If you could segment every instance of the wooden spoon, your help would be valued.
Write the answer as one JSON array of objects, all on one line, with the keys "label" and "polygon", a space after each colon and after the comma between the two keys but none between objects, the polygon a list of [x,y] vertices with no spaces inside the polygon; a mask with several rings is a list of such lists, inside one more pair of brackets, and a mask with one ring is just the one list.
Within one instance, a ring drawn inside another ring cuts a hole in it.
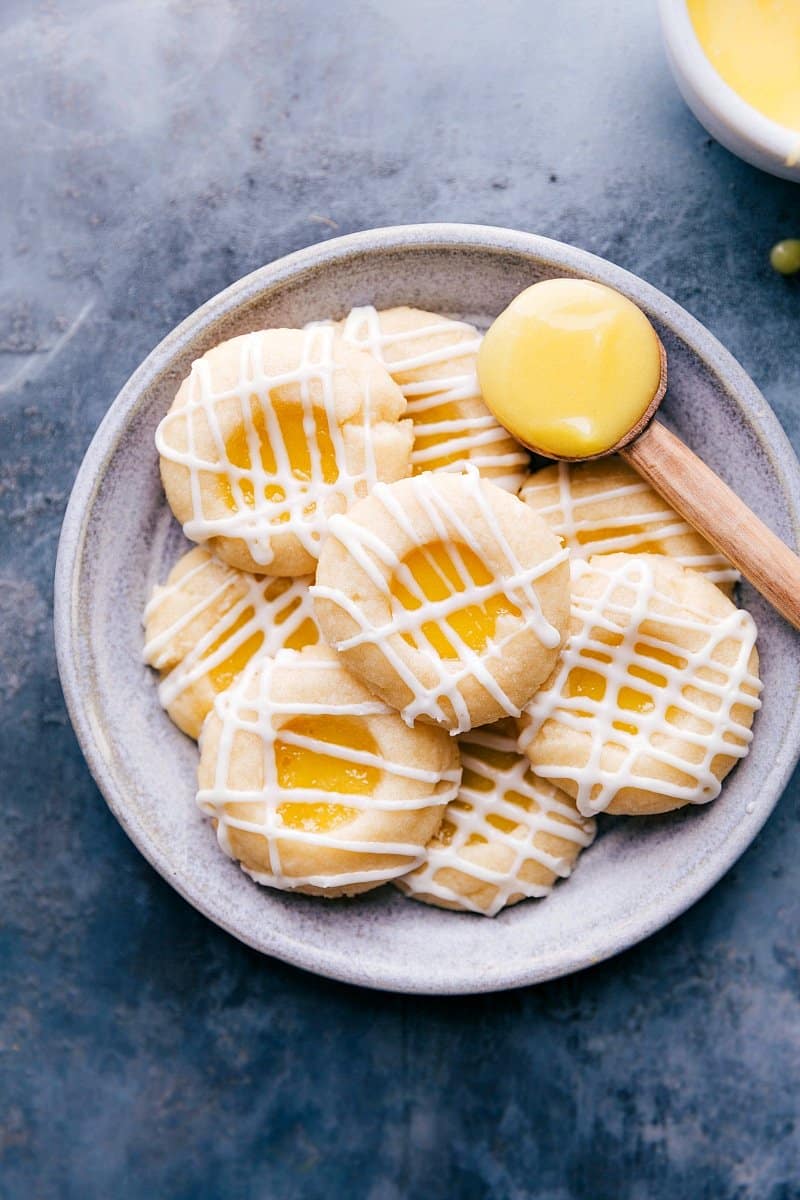
[{"label": "wooden spoon", "polygon": [[[642,475],[675,510],[723,554],[796,629],[800,629],[800,557],[790,550],[709,467],[654,416],[667,390],[667,358],[660,342],[661,374],[658,388],[642,419],[606,453],[619,453]],[[552,459],[553,454],[531,445],[536,453]]]}]

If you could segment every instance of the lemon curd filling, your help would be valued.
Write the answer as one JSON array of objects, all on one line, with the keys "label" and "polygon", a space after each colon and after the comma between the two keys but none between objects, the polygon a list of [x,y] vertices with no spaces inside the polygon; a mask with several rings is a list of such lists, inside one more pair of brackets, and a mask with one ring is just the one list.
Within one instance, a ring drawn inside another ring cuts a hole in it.
[{"label": "lemon curd filling", "polygon": [[[315,645],[319,640],[319,633],[313,620],[307,616],[285,639],[283,643],[284,648],[298,651],[309,645]],[[284,577],[277,577],[267,581],[263,594],[265,602],[272,603],[292,587],[294,580]],[[300,596],[295,595],[287,604],[275,614],[274,623],[278,628],[286,622],[302,603]]]},{"label": "lemon curd filling", "polygon": [[660,343],[650,322],[637,306],[613,289],[586,279],[553,279],[540,282],[522,292],[495,321],[484,338],[478,358],[478,371],[484,399],[491,412],[516,438],[533,449],[557,458],[591,457],[609,451],[642,419],[659,389],[662,369]]},{"label": "lemon curd filling", "polygon": [[[637,537],[645,537],[652,531],[641,524],[628,524],[605,528],[578,529],[575,534],[577,542],[582,546],[590,546],[594,543]],[[635,544],[635,550],[636,554],[657,553],[663,553],[663,545],[656,540],[644,540]],[[580,507],[576,506],[576,519],[581,520]]]},{"label": "lemon curd filling", "polygon": [[[270,402],[277,421],[284,450],[292,476],[302,482],[310,482],[314,476],[327,484],[334,483],[340,474],[326,413],[318,406],[312,407],[313,431],[306,431],[303,406],[274,397]],[[266,424],[263,408],[257,397],[251,396],[251,421],[242,423],[225,442],[225,452],[228,463],[244,472],[257,470],[267,476],[276,476],[279,472],[278,462],[283,460],[283,455],[276,455]],[[233,511],[240,506],[237,494],[227,474],[218,475],[219,490],[226,505]],[[239,493],[247,507],[256,507],[255,486],[252,479],[245,475],[238,482]],[[266,482],[263,491],[264,500],[279,502],[285,499],[285,491],[278,483]],[[278,521],[289,521],[289,512],[281,512]],[[252,461],[257,448],[258,462]]]},{"label": "lemon curd filling", "polygon": [[[264,641],[264,633],[257,629],[252,635],[239,644],[233,652],[220,663],[214,666],[208,674],[215,692],[224,692],[240,674]],[[225,643],[254,618],[253,608],[247,608],[240,615],[209,648],[204,657],[209,657],[216,653]]]},{"label": "lemon curd filling", "polygon": [[[511,771],[518,761],[518,755],[512,751],[506,751],[483,745],[464,742],[463,746],[471,761],[477,760],[486,770],[480,773],[470,767],[465,766],[463,771],[462,786],[473,791],[490,792],[496,787],[495,773]],[[528,812],[538,811],[539,807],[532,798],[511,788],[503,792],[502,797],[506,802],[517,806]],[[485,819],[488,824],[506,834],[512,833],[517,827],[519,823],[499,813],[488,813]],[[465,805],[470,810],[472,805]],[[481,837],[481,841],[487,840]]]},{"label": "lemon curd filling", "polygon": [[[378,767],[291,743],[279,736],[275,743],[274,752],[278,784],[282,790],[311,789],[344,795],[365,796],[374,794],[383,773]],[[357,718],[344,716],[312,716],[292,718],[281,730],[316,742],[377,756],[380,752],[373,736]],[[353,819],[361,810],[338,803],[286,801],[277,806],[284,826],[315,832],[325,832]]]},{"label": "lemon curd filling", "polygon": [[[645,691],[628,684],[617,687],[615,705],[620,710],[643,715],[653,711],[655,707],[652,690],[667,687],[667,678],[662,674],[633,664],[628,669],[628,675],[650,686],[651,691]],[[563,695],[567,698],[585,697],[599,704],[605,700],[607,689],[607,679],[603,674],[589,667],[575,666],[570,671],[565,682]],[[612,726],[620,731],[636,735],[639,727],[632,721],[614,721]],[[673,664],[680,660],[653,646],[650,654],[655,660]],[[586,652],[581,657],[610,663],[611,659],[602,654]],[[578,714],[588,719],[593,714],[586,712]],[[636,646],[637,652],[649,648]]]},{"label": "lemon curd filling", "polygon": [[[422,408],[414,413],[415,439],[415,451],[419,454],[432,448],[453,441],[453,432],[447,430],[434,433],[425,433],[425,426],[458,421],[462,419],[457,405],[451,401],[447,401],[432,408]],[[432,458],[423,457],[414,467],[413,474],[419,474],[425,471],[442,469],[458,461],[463,457],[463,449],[457,446],[452,452],[438,455]],[[428,399],[430,393],[419,397],[420,402]]]},{"label": "lemon curd filling", "polygon": [[[209,678],[216,692],[224,692],[241,673],[264,642],[265,634],[261,629],[257,629],[238,644],[231,654],[215,665],[209,672]],[[255,619],[255,609],[249,605],[220,635],[203,654],[204,659],[213,657],[236,634]],[[318,641],[318,631],[313,621],[306,617],[295,630],[285,639],[284,646],[289,649],[299,650]],[[293,581],[289,578],[277,577],[267,581],[263,591],[264,601],[272,604],[291,587]],[[295,596],[274,616],[274,624],[279,627],[288,619],[301,603],[300,596]]]},{"label": "lemon curd filling", "polygon": [[705,54],[721,78],[749,104],[770,119],[800,133],[800,3],[796,0],[688,0],[688,8],[695,32]]},{"label": "lemon curd filling", "polygon": [[[466,789],[488,794],[497,788],[497,773],[512,773],[519,760],[519,752],[512,750],[503,750],[462,739],[461,744],[471,766],[464,765],[462,786]],[[486,824],[506,835],[511,835],[518,831],[522,834],[526,827],[524,813],[532,815],[542,812],[542,806],[535,796],[511,786],[503,790],[501,796],[503,802],[517,807],[522,810],[518,821],[511,816],[498,812],[488,812],[485,816]],[[557,811],[550,811],[548,815],[551,821],[568,825],[572,823],[566,815]],[[536,787],[536,780],[532,770],[527,769],[524,776],[524,783],[530,787]],[[486,842],[487,838],[479,835],[472,835],[467,843]],[[460,805],[468,811],[472,811],[472,804]],[[551,829],[548,836],[558,838]],[[512,726],[508,730],[509,736],[514,732]],[[551,848],[555,853],[555,847],[551,842]]]},{"label": "lemon curd filling", "polygon": [[[397,573],[391,581],[390,588],[394,600],[407,612],[417,611],[427,602],[444,601],[475,586],[482,587],[492,583],[494,577],[478,556],[466,545],[434,542],[415,549],[403,559],[402,565],[410,572],[416,586],[412,591]],[[463,643],[472,651],[480,653],[495,635],[498,618],[502,616],[521,617],[520,609],[499,590],[478,604],[468,603],[442,618],[422,622],[417,631],[402,634],[406,641],[415,648],[420,648],[420,634],[442,659],[456,659],[460,656],[459,643]]]}]

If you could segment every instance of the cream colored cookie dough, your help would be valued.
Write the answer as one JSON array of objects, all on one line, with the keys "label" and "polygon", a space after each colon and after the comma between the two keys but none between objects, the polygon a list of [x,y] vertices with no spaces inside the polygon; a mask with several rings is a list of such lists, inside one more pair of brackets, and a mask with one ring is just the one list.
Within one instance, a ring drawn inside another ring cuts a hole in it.
[{"label": "cream colored cookie dough", "polygon": [[554,666],[569,618],[569,577],[567,553],[541,519],[515,497],[479,477],[474,468],[464,474],[426,473],[389,485],[379,485],[347,514],[332,519],[312,592],[321,630],[349,667],[382,699],[402,712],[407,721],[432,721],[456,733],[519,712]]},{"label": "cream colored cookie dough", "polygon": [[308,588],[314,576],[296,578],[253,576],[229,566],[204,548],[197,547],[183,555],[170,572],[165,585],[155,587],[144,612],[145,636],[144,661],[162,673],[158,699],[181,730],[196,739],[217,695],[233,683],[256,654],[276,655],[283,648],[298,650],[321,641]]},{"label": "cream colored cookie dough", "polygon": [[415,436],[412,460],[414,473],[430,470],[462,470],[466,463],[472,463],[484,477],[511,492],[516,492],[531,462],[528,452],[496,421],[482,400],[476,369],[477,353],[483,338],[473,325],[414,308],[400,307],[378,312],[372,307],[355,308],[340,326],[344,339],[351,345],[367,349],[384,364],[406,398]]},{"label": "cream colored cookie dough", "polygon": [[560,789],[534,775],[529,760],[517,750],[515,721],[509,718],[458,737],[463,773],[458,796],[447,806],[442,824],[428,845],[424,864],[396,882],[398,887],[410,897],[440,907],[493,915],[525,898],[547,896],[558,878],[568,877],[579,854],[594,839],[595,822],[579,815],[573,799]]},{"label": "cream colored cookie dough", "polygon": [[332,897],[364,892],[406,872],[423,860],[425,846],[442,821],[443,809],[456,792],[461,775],[456,743],[444,731],[428,726],[409,730],[397,713],[372,696],[329,649],[321,646],[257,660],[234,687],[220,696],[201,733],[198,805],[215,822],[220,846],[260,884]]},{"label": "cream colored cookie dough", "polygon": [[747,612],[740,610],[706,577],[664,556],[616,554],[575,563],[570,636],[552,675],[528,705],[522,718],[520,743],[537,773],[571,794],[584,816],[603,811],[633,815],[658,813],[715,799],[728,772],[748,751],[754,714],[760,705],[755,623]]},{"label": "cream colored cookie dough", "polygon": [[737,571],[656,492],[642,477],[618,455],[587,462],[551,464],[529,475],[519,491],[520,498],[542,516],[554,532],[563,538],[573,558],[587,559],[596,554],[615,553],[657,553],[673,557],[683,565],[700,571],[730,594],[738,577]]},{"label": "cream colored cookie dough", "polygon": [[162,478],[169,503],[189,539],[206,544],[232,566],[256,573],[296,576],[313,572],[329,515],[344,511],[368,491],[376,480],[398,480],[409,473],[413,433],[403,396],[386,371],[372,356],[347,346],[327,327],[303,329],[268,329],[236,337],[215,346],[192,365],[156,435]]}]

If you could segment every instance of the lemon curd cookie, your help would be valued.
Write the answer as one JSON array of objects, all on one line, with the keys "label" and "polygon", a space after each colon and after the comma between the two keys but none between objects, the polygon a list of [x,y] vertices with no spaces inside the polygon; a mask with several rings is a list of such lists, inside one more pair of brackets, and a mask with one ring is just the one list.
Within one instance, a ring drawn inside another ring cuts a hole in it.
[{"label": "lemon curd cookie", "polygon": [[345,342],[368,350],[383,363],[404,394],[415,435],[412,461],[414,473],[430,470],[462,470],[468,461],[478,468],[481,475],[509,491],[516,492],[531,461],[527,451],[496,421],[483,402],[476,370],[477,355],[483,337],[472,325],[409,307],[398,307],[383,311],[367,306],[354,309],[340,326]]},{"label": "lemon curd cookie", "polygon": [[444,806],[454,797],[461,776],[456,743],[443,731],[430,726],[409,730],[398,714],[377,699],[323,646],[282,652],[275,659],[261,658],[248,669],[237,684],[219,697],[201,736],[198,804],[215,822],[220,846],[260,884],[332,897],[367,891],[421,863],[425,846],[441,822]]},{"label": "lemon curd cookie", "polygon": [[409,897],[441,907],[475,912],[490,916],[525,898],[546,896],[557,879],[568,877],[580,852],[594,840],[595,822],[579,815],[573,799],[551,783],[535,776],[528,759],[518,752],[515,722],[509,718],[459,736],[463,774],[458,796],[447,806],[442,824],[428,845],[424,864],[396,883]]},{"label": "lemon curd cookie", "polygon": [[715,799],[728,772],[748,751],[754,714],[760,705],[755,623],[749,613],[738,609],[710,580],[664,556],[616,554],[574,563],[571,634],[552,676],[525,708],[520,743],[537,773],[570,793],[585,816],[603,810],[631,815],[657,813]]},{"label": "lemon curd cookie", "polygon": [[377,480],[395,480],[409,473],[413,433],[410,421],[403,420],[406,404],[398,387],[375,358],[344,344],[329,327],[303,329],[269,329],[235,337],[216,346],[194,362],[156,436],[164,487],[171,507],[190,540],[207,544],[234,567],[258,573],[296,576],[313,572],[328,515],[345,510]]},{"label": "lemon curd cookie", "polygon": [[380,485],[345,515],[334,517],[320,558],[314,594],[318,622],[326,639],[376,694],[401,712],[408,723],[418,719],[439,723],[455,733],[518,712],[553,668],[569,618],[569,573],[567,553],[545,523],[515,497],[482,479],[473,467],[466,474],[426,473],[389,485]]},{"label": "lemon curd cookie", "polygon": [[676,513],[665,500],[620,457],[610,456],[589,462],[552,464],[528,476],[519,493],[520,498],[544,518],[553,531],[563,538],[573,558],[587,559],[593,555],[619,552],[664,554],[675,558],[684,565],[700,571],[730,594],[739,573],[697,532]]},{"label": "lemon curd cookie", "polygon": [[230,686],[257,653],[274,655],[283,648],[298,650],[321,641],[308,588],[314,577],[256,577],[232,568],[201,546],[183,555],[170,573],[165,585],[155,587],[144,612],[145,636],[144,660],[163,674],[158,698],[174,722],[189,736],[196,738],[216,696]]}]

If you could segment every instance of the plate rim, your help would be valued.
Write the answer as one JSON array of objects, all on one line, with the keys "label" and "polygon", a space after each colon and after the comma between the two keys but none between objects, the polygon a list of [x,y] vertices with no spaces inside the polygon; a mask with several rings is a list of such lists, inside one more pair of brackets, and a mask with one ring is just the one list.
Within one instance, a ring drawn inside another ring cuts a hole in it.
[{"label": "plate rim", "polygon": [[369,988],[409,994],[450,995],[491,992],[523,987],[582,970],[628,949],[673,921],[706,894],[747,850],[778,802],[800,755],[800,697],[796,697],[785,735],[775,752],[769,773],[761,780],[761,802],[728,840],[708,871],[690,873],[669,893],[670,902],[627,922],[623,937],[595,946],[601,938],[550,954],[545,963],[533,960],[527,970],[480,969],[443,980],[381,972],[379,977],[333,951],[307,950],[302,942],[268,928],[260,939],[244,933],[214,911],[207,896],[179,878],[159,846],[151,840],[130,811],[104,751],[81,675],[78,652],[80,583],[85,537],[94,502],[110,462],[151,385],[189,339],[271,290],[342,260],[361,257],[365,251],[444,249],[493,251],[525,257],[610,283],[646,308],[658,310],[659,318],[687,342],[742,410],[773,469],[785,502],[796,547],[800,541],[800,463],[774,411],[736,359],[705,326],[669,297],[634,274],[589,251],[536,234],[493,226],[452,223],[387,226],[345,235],[295,251],[245,275],[195,309],[162,339],[127,380],[110,406],[92,438],[77,473],[63,519],[54,574],[54,628],[57,665],[69,716],[89,770],[111,811],[144,858],[188,902],[210,920],[253,949],[315,974]]}]

